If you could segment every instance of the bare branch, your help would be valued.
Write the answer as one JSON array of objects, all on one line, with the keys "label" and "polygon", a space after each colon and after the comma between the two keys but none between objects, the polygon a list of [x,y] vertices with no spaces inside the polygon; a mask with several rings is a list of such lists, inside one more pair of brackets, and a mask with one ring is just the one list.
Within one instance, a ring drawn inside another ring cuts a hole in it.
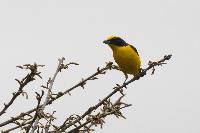
[{"label": "bare branch", "polygon": [[[90,80],[91,80],[97,76],[101,74],[105,74],[105,71],[111,69],[109,70],[114,69],[112,64],[113,64],[112,62],[108,62],[106,66],[100,69],[99,67],[96,72],[83,80],[80,82],[76,84],[72,87],[62,92],[59,92],[56,98],[49,100],[50,101],[46,104],[48,105],[52,103],[54,101],[67,94],[71,94],[69,93],[76,88],[80,87],[82,84]],[[14,123],[12,122],[20,119],[20,118],[32,113],[38,109],[36,108],[34,108],[24,113],[21,113],[20,115],[13,117],[10,119],[1,123],[0,122],[0,127],[2,127],[10,123]]]},{"label": "bare branch", "polygon": [[[55,80],[57,75],[58,75],[59,71],[60,73],[61,71],[64,67],[61,67],[63,63],[64,59],[65,60],[64,56],[63,58],[59,59],[59,61],[57,69],[53,77],[50,81],[49,83],[50,83],[48,92],[45,102],[43,103],[41,109],[40,107],[40,111],[43,111],[45,107],[48,103],[50,100],[50,91],[51,91]],[[35,129],[36,131],[36,126],[37,126],[40,119],[36,114],[35,116],[37,117],[34,123],[32,128],[31,133],[34,133]]]},{"label": "bare branch", "polygon": [[112,96],[119,91],[120,92],[122,88],[123,88],[130,84],[130,83],[135,81],[136,80],[137,80],[147,74],[146,73],[146,72],[151,69],[157,67],[155,66],[159,66],[166,63],[165,62],[165,61],[170,59],[172,55],[167,55],[165,56],[164,57],[164,58],[156,62],[153,62],[148,64],[149,66],[145,69],[141,70],[140,73],[139,73],[130,80],[126,82],[122,85],[116,85],[118,86],[113,88],[116,88],[102,100],[98,103],[95,105],[91,107],[78,118],[74,121],[67,125],[63,125],[59,128],[61,132],[64,131],[70,127],[74,125],[78,122],[79,122],[88,115],[89,115],[95,110],[103,104]]},{"label": "bare branch", "polygon": [[13,93],[13,95],[10,101],[6,104],[4,104],[4,108],[0,111],[0,116],[2,116],[6,111],[13,103],[17,97],[21,94],[26,94],[23,90],[24,87],[29,83],[34,80],[35,80],[35,76],[37,76],[41,78],[43,78],[40,75],[41,72],[38,72],[38,67],[42,67],[45,65],[39,65],[35,63],[33,65],[29,64],[26,64],[22,66],[17,66],[18,68],[23,69],[27,69],[31,71],[30,73],[25,76],[22,80],[14,79],[19,83],[19,87],[17,92]]},{"label": "bare branch", "polygon": [[27,133],[28,133],[34,123],[39,116],[40,109],[40,105],[42,98],[44,94],[44,92],[43,90],[41,95],[36,92],[36,98],[38,102],[37,105],[36,109],[37,107],[37,109],[33,118],[28,127],[25,129]]},{"label": "bare branch", "polygon": [[[100,123],[102,122],[98,123],[99,120],[103,120],[101,119],[104,118],[109,115],[111,115],[118,111],[119,111],[124,108],[126,108],[132,106],[131,104],[127,104],[115,110],[112,110],[112,111],[100,114],[97,114],[96,119],[95,117],[93,117],[90,119],[89,119],[84,123],[69,131],[68,133],[75,133],[79,131],[80,128],[81,130],[81,128],[86,126],[87,124],[91,123],[88,127],[88,129],[86,131],[89,129],[92,130],[90,128],[95,125],[96,127],[95,123],[92,123],[92,121],[95,121],[95,118],[98,124],[102,124]],[[93,129],[92,131],[94,131]]]},{"label": "bare branch", "polygon": [[[48,93],[45,102],[42,104],[40,104],[42,97],[38,98],[38,102],[37,107],[30,110],[25,113],[23,113],[4,122],[0,123],[0,128],[8,124],[13,123],[18,125],[5,131],[1,131],[6,133],[14,130],[18,128],[25,129],[28,133],[31,129],[31,133],[34,133],[34,131],[40,132],[57,133],[65,132],[72,133],[88,132],[95,131],[91,128],[94,126],[101,126],[105,123],[104,118],[109,115],[114,115],[118,118],[119,117],[125,118],[120,111],[123,107],[124,108],[128,107],[132,105],[121,102],[121,100],[124,95],[123,88],[125,88],[131,83],[137,80],[146,75],[147,71],[152,70],[152,74],[154,74],[156,66],[161,66],[166,63],[165,61],[169,60],[172,55],[168,55],[156,62],[149,62],[148,67],[142,70],[135,76],[130,80],[122,84],[123,85],[116,84],[116,87],[112,88],[115,89],[95,105],[86,110],[82,115],[72,115],[68,118],[65,121],[61,126],[55,126],[52,122],[57,118],[49,113],[44,113],[43,111],[45,107],[61,97],[67,94],[71,95],[70,92],[76,88],[80,87],[84,88],[87,81],[94,80],[98,79],[97,75],[105,74],[107,69],[108,70],[114,69],[118,70],[118,67],[114,65],[110,62],[103,68],[97,68],[97,72],[96,72],[87,78],[81,80],[81,81],[70,88],[62,92],[58,92],[57,94],[53,94],[51,90],[52,90],[54,82],[58,73],[64,69],[68,69],[68,65],[78,65],[77,63],[71,62],[67,64],[63,64],[64,58],[60,60],[56,71],[52,79],[50,78],[46,85],[41,87],[48,90]],[[122,96],[113,103],[110,101],[111,97],[117,93],[118,91]],[[27,64],[23,66],[17,66],[18,68],[25,69],[25,68],[31,70],[30,64]],[[26,81],[26,77],[21,80],[16,80],[20,85]],[[41,118],[44,118],[46,122],[46,125],[44,125],[44,122],[39,122]],[[22,90],[19,95],[22,94],[28,96],[27,93]],[[35,76],[41,77],[39,71]],[[39,116],[40,112],[44,115],[43,117]],[[56,131],[49,131],[52,127]],[[34,77],[31,81],[35,80]],[[13,96],[16,94],[14,92]],[[94,116],[94,111],[96,113]],[[36,112],[33,114],[31,113]],[[29,116],[29,118],[26,117]]]}]

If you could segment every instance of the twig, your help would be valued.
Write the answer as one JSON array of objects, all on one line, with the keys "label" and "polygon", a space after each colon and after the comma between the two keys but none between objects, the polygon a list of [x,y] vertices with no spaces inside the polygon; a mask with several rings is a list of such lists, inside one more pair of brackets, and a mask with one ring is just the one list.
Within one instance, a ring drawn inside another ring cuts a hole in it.
[{"label": "twig", "polygon": [[[57,95],[57,96],[55,99],[51,99],[47,104],[49,105],[50,104],[54,101],[67,94],[70,94],[71,91],[78,87],[79,87],[87,82],[87,81],[95,79],[97,75],[102,74],[104,74],[106,70],[111,69],[115,69],[111,67],[113,67],[112,62],[108,62],[106,66],[100,69],[99,67],[96,72],[83,80],[72,87],[68,89],[63,92],[59,93],[61,95]],[[26,116],[27,114],[31,114],[33,112],[37,110],[37,108],[34,108],[24,113],[22,113],[19,115],[14,117],[10,117],[12,118],[8,120],[1,123],[0,122],[0,127],[2,127],[10,123],[14,123],[12,122],[18,120],[22,117]]]},{"label": "twig", "polygon": [[36,92],[36,98],[38,102],[36,109],[37,107],[37,109],[33,118],[26,130],[27,133],[28,133],[35,121],[36,121],[37,117],[39,117],[40,113],[39,115],[40,109],[40,105],[42,98],[44,94],[44,92],[43,90],[41,95]]},{"label": "twig", "polygon": [[137,80],[147,74],[146,73],[146,72],[151,69],[155,67],[155,66],[159,66],[166,63],[164,63],[165,61],[170,59],[172,55],[167,55],[165,56],[164,57],[164,58],[156,62],[152,62],[148,64],[149,66],[145,69],[144,69],[130,80],[124,83],[123,85],[115,87],[113,91],[102,100],[98,103],[95,105],[91,107],[84,113],[73,122],[68,125],[65,126],[63,125],[60,127],[61,131],[64,131],[70,127],[74,125],[81,120],[86,116],[90,114],[91,114],[91,112],[95,110],[99,107],[112,96],[119,91],[121,91],[121,89],[125,87],[132,82],[136,80]]},{"label": "twig", "polygon": [[45,133],[49,133],[49,130],[52,125],[53,127],[52,123],[56,118],[53,116],[56,111],[52,111],[54,112],[51,114],[46,118],[45,118],[47,122],[46,123],[44,127],[46,128],[44,128],[45,132]]},{"label": "twig", "polygon": [[[50,93],[52,89],[53,85],[57,75],[61,70],[62,68],[61,69],[61,64],[63,64],[64,58],[64,57],[60,59],[59,60],[59,61],[57,69],[53,77],[50,81],[50,83],[48,93],[46,99],[42,105],[42,108],[41,106],[40,111],[43,111],[45,107],[48,103],[50,99],[50,95],[52,95]],[[37,126],[40,119],[41,118],[37,117],[34,123],[32,128],[31,133],[35,133],[34,132]]]},{"label": "twig", "polygon": [[0,111],[0,116],[4,114],[7,109],[12,105],[15,100],[19,95],[24,93],[23,90],[24,87],[29,83],[34,80],[35,80],[35,76],[37,76],[41,78],[43,77],[40,76],[40,72],[38,72],[38,67],[42,67],[45,65],[38,65],[35,63],[34,65],[28,64],[21,66],[17,66],[18,68],[25,69],[29,69],[31,71],[30,74],[27,74],[26,77],[24,77],[21,81],[17,79],[15,79],[19,84],[19,88],[17,92],[13,93],[13,96],[10,101],[6,104],[4,102],[4,109],[3,107],[2,111]]},{"label": "twig", "polygon": [[[114,113],[117,111],[119,111],[124,108],[126,108],[132,106],[131,104],[128,104],[124,105],[124,106],[110,112],[104,113],[99,115],[98,119],[100,119],[105,118],[105,117]],[[83,127],[92,122],[92,120],[90,119],[88,120],[84,123],[69,131],[68,133],[75,133],[76,132]],[[91,124],[90,127],[94,125],[95,124]]]},{"label": "twig", "polygon": [[4,131],[1,131],[1,133],[10,133],[12,131],[22,127],[23,126],[30,124],[32,121],[27,121],[29,122],[23,122],[23,123],[12,128],[8,129]]},{"label": "twig", "polygon": [[[122,93],[122,88],[126,87],[128,84],[134,81],[139,79],[139,78],[144,76],[148,70],[152,69],[152,74],[154,74],[155,68],[153,67],[158,66],[163,64],[167,64],[163,61],[168,60],[171,58],[171,55],[167,55],[169,56],[165,56],[164,58],[157,62],[150,62],[148,67],[140,72],[139,74],[129,81],[120,86],[118,85],[114,88],[115,90],[106,97],[96,105],[92,107],[91,107],[81,116],[79,116],[77,120],[69,124],[75,125],[76,121],[79,119],[78,123],[84,118],[89,115],[95,110],[101,106],[103,104],[113,95],[117,92],[120,91],[118,92]],[[51,104],[53,101],[66,94],[70,94],[69,92],[78,87],[79,87],[79,86],[84,87],[85,83],[89,80],[92,80],[97,79],[95,74],[92,75],[78,83],[78,85],[77,87],[76,85],[71,88],[63,92],[58,93],[58,94],[55,98],[49,99],[49,102],[45,105]],[[37,112],[38,108],[38,107],[33,109],[25,113],[20,114],[21,117],[19,118],[13,118],[9,119],[12,121],[10,123],[19,119],[22,117],[26,116],[35,111]],[[100,74],[104,74],[107,69],[114,69],[112,64],[110,65],[108,65],[105,67],[110,66],[106,69],[102,71],[100,70],[102,69],[97,69],[97,75]],[[22,125],[31,124],[32,126],[32,122],[30,121],[26,123],[24,122],[18,126],[11,129],[5,131],[11,131],[18,128],[24,126]],[[81,126],[82,124],[77,127],[82,126],[79,128],[72,131],[77,131],[82,127],[86,125]],[[64,127],[64,128],[68,129],[65,124]],[[63,69],[65,69],[64,65],[62,65]],[[71,132],[72,130],[70,131],[70,133],[74,133],[75,132]],[[50,87],[46,88],[49,89]],[[66,125],[69,126],[70,128],[70,125]],[[39,106],[42,107],[42,106],[43,105]],[[87,122],[86,126],[88,124]],[[63,127],[62,130],[63,132]],[[76,88],[72,88],[74,87]],[[82,116],[83,118],[81,118]],[[61,69],[60,70],[61,72]],[[116,90],[118,91],[115,91]],[[98,105],[99,104],[101,105]]]}]

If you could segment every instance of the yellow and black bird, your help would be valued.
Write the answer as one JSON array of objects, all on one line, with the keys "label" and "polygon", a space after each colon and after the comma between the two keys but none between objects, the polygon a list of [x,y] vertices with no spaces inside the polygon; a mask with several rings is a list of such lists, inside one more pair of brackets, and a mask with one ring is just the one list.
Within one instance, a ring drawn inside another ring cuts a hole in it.
[{"label": "yellow and black bird", "polygon": [[126,81],[128,77],[128,74],[131,74],[135,76],[138,72],[139,73],[141,65],[141,61],[138,53],[136,48],[133,46],[127,43],[121,38],[117,36],[111,36],[102,42],[109,45],[113,52],[113,55],[114,59],[118,65],[120,70],[125,74]]}]

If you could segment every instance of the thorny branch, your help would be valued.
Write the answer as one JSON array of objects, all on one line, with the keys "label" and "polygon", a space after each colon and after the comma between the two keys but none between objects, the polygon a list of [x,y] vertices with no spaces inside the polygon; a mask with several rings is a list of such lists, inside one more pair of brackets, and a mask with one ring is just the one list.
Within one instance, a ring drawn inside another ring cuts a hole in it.
[{"label": "thorny branch", "polygon": [[[41,106],[40,111],[43,111],[45,107],[48,103],[50,99],[50,95],[52,95],[50,93],[52,89],[53,85],[54,82],[58,73],[61,72],[62,69],[64,69],[68,68],[67,64],[65,68],[65,65],[63,65],[63,61],[65,60],[64,56],[61,60],[60,58],[59,61],[57,69],[52,79],[50,79],[49,84],[50,84],[48,89],[48,93],[45,101],[42,105],[42,108]],[[38,125],[40,119],[36,114],[36,118],[33,124],[33,126],[31,132],[32,133],[34,133],[35,130],[37,125]]]},{"label": "thorny branch", "polygon": [[[77,133],[75,132],[79,133],[80,131],[85,132],[95,131],[93,130],[95,129],[91,129],[92,126],[96,126],[100,125],[101,129],[102,128],[104,123],[105,123],[104,118],[109,115],[114,115],[118,118],[122,117],[122,118],[126,119],[125,118],[122,113],[121,110],[121,109],[126,108],[132,106],[131,104],[127,104],[122,102],[121,101],[124,96],[123,94],[122,96],[118,98],[114,104],[109,100],[111,99],[109,99],[103,103],[103,106],[100,112],[95,115],[90,115],[92,114],[87,115],[86,121],[68,132],[69,133]],[[82,128],[84,128],[83,130],[79,130]],[[80,121],[79,123],[81,123]]]},{"label": "thorny branch", "polygon": [[[116,69],[118,68],[114,65],[113,64],[112,62],[108,62],[106,66],[102,68],[97,68],[97,71],[93,74],[84,79],[81,79],[83,80],[79,82],[70,88],[65,90],[66,91],[60,92],[59,92],[57,96],[55,98],[51,98],[47,104],[47,105],[51,104],[51,103],[67,94],[71,95],[70,92],[76,88],[81,87],[83,87],[86,83],[88,81],[98,79],[96,76],[103,74],[107,73],[106,72],[106,70]],[[0,122],[0,127],[2,127],[10,123],[13,123],[15,121],[20,119],[20,118],[32,113],[37,110],[35,109],[37,108],[34,108],[30,110],[15,117],[10,117],[12,118],[8,120],[1,123]]]},{"label": "thorny branch", "polygon": [[[55,78],[50,79],[46,86],[41,86],[44,88],[48,89],[48,98],[47,102],[40,105],[40,104],[39,100],[37,107],[10,119],[0,124],[0,127],[4,126],[10,123],[15,123],[18,125],[17,126],[7,130],[5,131],[12,131],[18,128],[25,129],[29,129],[25,131],[28,132],[32,126],[32,133],[35,131],[36,127],[37,127],[37,132],[42,132],[44,131],[50,133],[60,133],[64,132],[68,129],[67,133],[82,133],[86,132],[89,133],[93,131],[94,131],[91,127],[100,125],[101,128],[102,126],[105,122],[104,120],[106,116],[110,115],[114,115],[118,118],[119,117],[125,118],[122,113],[121,109],[131,106],[132,105],[121,102],[121,100],[124,96],[123,92],[123,88],[125,88],[132,82],[139,79],[145,75],[147,71],[151,69],[152,70],[152,74],[154,74],[156,65],[157,66],[161,66],[160,65],[166,64],[165,61],[170,59],[172,55],[167,55],[162,59],[156,62],[149,62],[148,67],[144,69],[141,70],[139,74],[134,77],[130,80],[121,85],[116,84],[118,85],[112,89],[114,89],[114,90],[104,98],[97,103],[96,105],[92,106],[81,115],[72,115],[66,119],[62,125],[58,126],[53,125],[52,123],[55,118],[53,114],[48,116],[44,113],[44,117],[47,121],[47,122],[46,126],[39,127],[37,123],[39,122],[40,117],[38,116],[38,112],[42,110],[43,111],[42,107],[46,107],[45,106],[50,104],[61,97],[67,94],[71,95],[70,92],[76,88],[78,87],[82,87],[83,88],[87,81],[97,79],[97,75],[101,74],[105,74],[107,69],[118,69],[118,67],[117,67],[110,62],[103,68],[98,68],[96,73],[92,74],[92,75],[85,79],[83,79],[78,83],[72,87],[62,92],[60,92],[54,96],[53,95],[51,91]],[[111,102],[110,99],[115,93],[119,92],[123,95],[114,103]],[[60,72],[63,69],[67,69],[69,64],[73,64],[78,65],[75,63],[70,63],[65,65],[62,63],[60,64],[56,72]],[[23,120],[25,116],[29,116],[32,118],[26,119],[23,122],[19,123],[18,120]],[[55,129],[54,130],[49,132],[50,126]],[[35,111],[35,115],[30,115]],[[8,132],[2,131],[3,133],[7,133]],[[97,114],[97,110],[101,110],[98,112]],[[95,110],[96,114],[93,114]],[[38,119],[38,122],[35,121]],[[54,77],[56,77],[55,74]],[[51,84],[52,81],[52,86]],[[35,123],[37,124],[32,124]],[[35,125],[35,129],[34,128]]]},{"label": "thorny branch", "polygon": [[[41,113],[42,111],[42,106],[46,105],[44,103],[41,105],[40,104],[39,106],[40,102],[36,108],[33,109],[35,110],[31,112],[31,113],[35,111],[36,111],[35,116],[34,116],[32,121],[28,121],[27,123],[27,120],[23,121],[20,125],[17,121],[18,120],[26,116],[30,116],[30,113],[26,112],[28,113],[21,113],[17,119],[13,118],[9,119],[12,120],[8,123],[15,123],[17,122],[18,124],[19,125],[15,127],[5,131],[1,131],[4,132],[8,132],[14,130],[23,126],[27,125],[29,126],[23,128],[28,132],[32,126],[35,121],[36,121],[38,117],[38,112],[39,114],[38,109]],[[63,58],[59,60],[59,65],[57,66],[59,66],[56,71],[56,74],[54,74],[54,76],[52,80],[50,78],[47,85],[47,87],[42,86],[43,88],[48,89],[48,94],[52,93],[51,92],[52,86],[57,74],[59,73],[57,72],[61,72],[64,69],[68,69],[69,65],[78,65],[77,63],[73,62],[71,62],[67,64],[63,64],[64,58]],[[21,66],[16,66],[22,69],[26,69],[25,68]],[[47,96],[49,101],[50,94],[49,96]],[[42,97],[43,95],[43,90],[42,92]],[[39,96],[38,94],[36,100]],[[42,66],[44,65],[40,65],[38,66]],[[40,78],[43,78],[40,76],[39,74]],[[46,102],[48,103],[47,99]],[[35,93],[39,94],[37,92]],[[23,65],[26,66],[28,65]],[[39,102],[41,101],[37,101]]]},{"label": "thorny branch", "polygon": [[62,125],[59,129],[61,132],[64,131],[70,127],[81,121],[81,120],[92,113],[92,111],[96,110],[98,108],[103,104],[112,96],[116,93],[118,92],[122,93],[122,88],[127,87],[127,85],[128,85],[132,82],[136,80],[137,80],[145,75],[148,70],[153,69],[152,73],[154,73],[155,69],[156,66],[160,66],[164,64],[166,64],[165,61],[170,59],[172,55],[166,55],[168,56],[164,56],[164,58],[156,62],[149,62],[149,64],[147,65],[149,65],[146,69],[142,69],[139,73],[130,80],[126,82],[122,85],[117,85],[112,92],[105,97],[105,98],[95,105],[91,107],[79,117],[74,121],[67,125]]},{"label": "thorny branch", "polygon": [[23,69],[27,69],[31,71],[31,72],[26,75],[22,80],[16,79],[15,80],[19,83],[19,87],[17,92],[14,92],[12,97],[10,101],[6,104],[4,102],[4,107],[0,112],[0,116],[2,116],[6,111],[13,103],[17,97],[21,94],[24,95],[24,94],[27,95],[26,92],[25,93],[23,89],[29,82],[30,84],[30,82],[35,80],[35,76],[38,76],[39,78],[43,78],[39,75],[42,73],[38,71],[38,67],[42,67],[45,65],[39,65],[35,63],[33,65],[29,64],[26,64],[22,66],[17,66],[18,68]]},{"label": "thorny branch", "polygon": [[[74,133],[82,131],[83,132],[88,132],[93,131],[95,130],[90,128],[93,126],[94,126],[100,125],[101,129],[104,123],[105,123],[104,118],[108,116],[108,115],[112,115],[112,114],[116,115],[117,119],[118,118],[120,117],[115,114],[116,112],[120,114],[121,115],[120,109],[121,111],[124,107],[125,108],[132,106],[131,104],[127,104],[123,106],[109,112],[103,113],[99,113],[96,115],[89,115],[88,119],[84,123],[69,131],[68,133]],[[85,128],[83,130],[79,130],[83,127]],[[119,116],[124,118],[126,117],[123,116]],[[88,127],[87,124],[90,124]]]},{"label": "thorny branch", "polygon": [[37,107],[37,109],[34,116],[32,120],[26,128],[24,128],[26,131],[28,133],[31,128],[33,124],[39,116],[40,117],[41,117],[40,114],[41,109],[40,111],[40,105],[42,98],[44,94],[44,92],[43,90],[41,95],[36,92],[36,98],[38,102],[36,109]]}]

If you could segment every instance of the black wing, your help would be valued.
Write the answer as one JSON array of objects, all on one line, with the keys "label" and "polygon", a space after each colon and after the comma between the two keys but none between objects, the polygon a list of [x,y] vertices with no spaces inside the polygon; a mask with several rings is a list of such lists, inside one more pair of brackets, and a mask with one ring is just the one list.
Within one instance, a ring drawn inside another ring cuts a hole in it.
[{"label": "black wing", "polygon": [[136,48],[133,46],[129,44],[130,46],[137,54],[139,57],[139,54]]}]

